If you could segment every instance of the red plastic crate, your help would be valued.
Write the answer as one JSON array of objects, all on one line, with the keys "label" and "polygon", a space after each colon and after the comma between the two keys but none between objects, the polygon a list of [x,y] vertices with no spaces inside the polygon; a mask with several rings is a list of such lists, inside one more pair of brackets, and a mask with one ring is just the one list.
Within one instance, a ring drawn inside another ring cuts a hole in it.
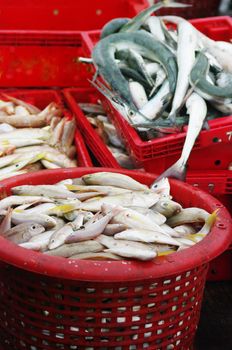
[{"label": "red plastic crate", "polygon": [[46,87],[89,86],[88,78],[91,76],[89,64],[81,64],[77,61],[79,56],[86,56],[87,53],[86,42],[88,43],[88,38],[84,41],[85,33],[70,31],[53,31],[19,30],[0,30],[0,47],[1,51],[0,68],[0,87],[22,87],[26,88],[31,87]]},{"label": "red plastic crate", "polygon": [[[86,103],[97,103],[101,96],[97,93],[95,89],[68,88],[63,90],[64,97],[66,102],[70,109],[74,114],[76,118],[77,123],[80,127],[80,130],[88,147],[92,151],[93,155],[97,160],[101,166],[108,167],[117,168],[121,168],[121,167],[117,160],[101,138],[94,129],[78,105],[79,102]],[[138,165],[135,160],[135,167],[139,168],[139,163]]]},{"label": "red plastic crate", "polygon": [[70,110],[74,113],[78,127],[82,134],[86,143],[101,166],[116,168],[121,168],[117,161],[113,155],[104,143],[100,136],[99,136],[90,123],[78,105],[78,103],[96,103],[100,96],[96,92],[94,89],[88,89],[68,88],[63,90],[64,97]]},{"label": "red plastic crate", "polygon": [[[104,97],[101,97],[108,114],[110,114],[113,121],[119,132],[124,139],[128,149],[135,158],[142,163],[144,168],[149,172],[160,173],[170,166],[179,158],[184,142],[186,134],[186,126],[183,132],[163,137],[159,139],[155,139],[148,142],[142,140],[135,130],[129,124],[112,106]],[[195,144],[188,163],[188,170],[213,170],[228,169],[228,166],[232,159],[232,116],[229,116],[210,121],[209,120],[210,130],[203,130],[200,134]],[[229,41],[232,37],[232,21],[230,17],[226,16],[192,20],[193,25],[210,37],[216,40],[224,40]],[[99,31],[93,31],[88,33],[89,38],[86,42],[86,45],[89,49],[89,54],[99,38]]]},{"label": "red plastic crate", "polygon": [[[224,251],[231,241],[231,220],[227,211],[216,199],[205,193],[184,183],[171,180],[172,195],[184,206],[198,206],[211,212],[220,207],[217,221],[208,236],[202,241],[190,248],[150,262],[128,261],[93,261],[53,257],[19,247],[0,236],[0,255],[1,259],[0,278],[1,283],[0,296],[0,337],[5,350],[17,350],[33,348],[44,350],[69,349],[76,345],[80,349],[114,349],[129,350],[133,344],[135,349],[171,349],[173,344],[176,350],[191,350],[199,319],[206,275],[209,261]],[[69,177],[79,177],[84,174],[101,171],[110,171],[124,173],[143,183],[150,184],[154,181],[155,175],[129,171],[103,168],[99,169],[94,168],[62,169],[31,174],[4,180],[1,185],[1,193],[11,194],[11,187],[28,183],[32,184],[53,183]]]},{"label": "red plastic crate", "polygon": [[24,30],[75,30],[80,31],[98,29],[102,28],[103,25],[113,18],[120,17],[132,17],[148,6],[147,0],[114,0],[110,2],[107,0],[90,0],[86,1],[74,0],[48,0],[44,1],[38,0],[0,0],[0,17],[1,29],[7,30],[11,29]]},{"label": "red plastic crate", "polygon": [[[63,106],[63,102],[62,95],[57,91],[51,90],[47,90],[42,90],[0,90],[0,99],[1,97],[1,92],[4,92],[10,95],[32,104],[42,109],[46,107],[50,103],[54,101],[60,105]],[[76,127],[75,137],[76,153],[78,166],[83,167],[91,167],[92,163],[84,142],[80,132]],[[63,107],[64,110],[64,115],[71,118],[71,114]]]},{"label": "red plastic crate", "polygon": [[187,177],[186,181],[193,186],[201,189],[214,195],[231,195],[232,197],[232,171],[228,170],[222,170],[212,171],[209,170],[205,171],[190,171],[187,173]]}]

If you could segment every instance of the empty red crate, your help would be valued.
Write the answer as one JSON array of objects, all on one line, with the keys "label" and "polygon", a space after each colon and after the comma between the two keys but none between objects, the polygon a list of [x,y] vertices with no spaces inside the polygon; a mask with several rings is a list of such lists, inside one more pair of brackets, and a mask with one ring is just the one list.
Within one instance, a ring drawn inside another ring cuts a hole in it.
[{"label": "empty red crate", "polygon": [[[50,103],[54,101],[63,107],[62,95],[58,91],[50,90],[11,90],[13,91],[7,90],[0,90],[0,99],[1,97],[1,92],[7,93],[7,94],[15,97],[32,104],[42,109],[46,107]],[[82,137],[77,127],[76,130],[75,137],[76,153],[78,166],[84,167],[88,167],[92,166],[92,163],[84,142]],[[68,112],[64,107],[64,116],[71,116],[70,112]]]},{"label": "empty red crate", "polygon": [[[138,161],[142,162],[143,166],[146,170],[151,172],[160,173],[172,164],[179,158],[184,142],[186,134],[186,127],[183,132],[148,141],[143,141],[137,133],[129,124],[112,106],[104,97],[101,97],[104,102],[104,107],[111,116],[113,121],[119,132],[124,139],[127,146],[131,153]],[[215,120],[209,121],[210,130],[203,130],[200,134],[195,144],[188,163],[188,169],[191,170],[199,169],[204,170],[214,170],[227,169],[232,159],[232,116],[221,118]],[[229,41],[232,37],[232,21],[230,17],[225,16],[220,17],[192,20],[193,25],[210,37],[216,40],[224,40]],[[89,39],[86,43],[89,49],[89,54],[99,38],[99,31],[88,32]]]},{"label": "empty red crate", "polygon": [[0,17],[1,29],[7,30],[11,29],[24,30],[76,30],[81,31],[88,30],[99,29],[107,22],[113,18],[118,17],[132,17],[148,6],[147,0],[114,0],[110,2],[107,0],[90,0],[86,1],[72,0],[48,0],[44,1],[38,0],[1,0],[0,5]]},{"label": "empty red crate", "polygon": [[90,67],[86,64],[81,64],[77,61],[79,56],[86,56],[87,50],[85,44],[88,40],[84,41],[85,34],[73,31],[54,31],[0,30],[0,45],[1,49],[0,70],[0,87],[44,87],[89,86],[88,78],[90,77]]}]

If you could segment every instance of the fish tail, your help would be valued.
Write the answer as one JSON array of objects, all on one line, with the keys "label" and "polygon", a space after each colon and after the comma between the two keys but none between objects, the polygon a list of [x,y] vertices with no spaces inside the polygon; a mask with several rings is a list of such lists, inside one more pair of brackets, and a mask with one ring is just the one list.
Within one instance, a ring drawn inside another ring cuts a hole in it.
[{"label": "fish tail", "polygon": [[168,118],[173,126],[174,125],[176,124],[176,116],[177,112],[175,111],[171,111],[169,114]]},{"label": "fish tail", "polygon": [[193,5],[189,4],[186,4],[173,1],[169,0],[163,0],[163,7],[178,8],[183,8],[190,7]]},{"label": "fish tail", "polygon": [[159,176],[158,177],[152,185],[151,187],[153,190],[153,188],[156,183],[157,182],[163,178],[167,177],[168,179],[169,177],[174,178],[183,181],[185,181],[186,177],[186,166],[183,162],[182,159],[180,159],[170,167]]},{"label": "fish tail", "polygon": [[165,256],[170,254],[176,252],[176,250],[170,249],[170,250],[159,252],[156,254],[159,256]]},{"label": "fish tail", "polygon": [[202,228],[198,233],[198,234],[202,234],[205,235],[209,233],[212,227],[216,221],[218,217],[218,213],[219,209],[216,209],[213,213],[209,215],[205,222],[204,226]]}]

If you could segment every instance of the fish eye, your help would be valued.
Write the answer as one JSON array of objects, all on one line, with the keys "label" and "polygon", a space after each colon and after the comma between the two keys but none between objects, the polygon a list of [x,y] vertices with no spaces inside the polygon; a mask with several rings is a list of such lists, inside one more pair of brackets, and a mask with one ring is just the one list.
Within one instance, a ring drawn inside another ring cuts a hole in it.
[{"label": "fish eye", "polygon": [[130,109],[128,113],[129,115],[130,116],[134,116],[135,113],[131,110]]},{"label": "fish eye", "polygon": [[32,225],[31,227],[33,230],[36,229],[36,225]]},{"label": "fish eye", "polygon": [[157,188],[158,186],[156,183],[153,187],[153,188]]}]

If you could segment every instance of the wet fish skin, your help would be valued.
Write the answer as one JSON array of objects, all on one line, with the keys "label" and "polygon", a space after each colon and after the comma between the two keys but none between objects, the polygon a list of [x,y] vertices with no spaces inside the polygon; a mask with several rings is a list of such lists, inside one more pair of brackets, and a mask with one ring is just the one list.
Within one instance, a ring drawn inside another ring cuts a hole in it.
[{"label": "wet fish skin", "polygon": [[167,220],[167,224],[172,227],[173,227],[185,224],[194,223],[202,223],[206,221],[210,214],[205,210],[200,208],[194,207],[189,207],[191,208],[186,208],[181,210],[178,214],[171,217]]},{"label": "wet fish skin", "polygon": [[37,202],[46,203],[50,203],[54,201],[50,198],[48,198],[41,196],[21,196],[13,195],[2,199],[0,202],[0,209],[6,209],[9,207],[17,205],[26,204]]},{"label": "wet fish skin", "polygon": [[143,243],[124,240],[115,240],[114,238],[103,235],[99,235],[95,240],[96,241],[107,247],[109,249],[104,249],[105,252],[109,252],[126,258],[132,258],[140,260],[146,261],[154,259],[157,255],[156,251],[151,247]]},{"label": "wet fish skin", "polygon": [[165,234],[165,232],[160,228],[159,223],[157,225],[157,222],[152,220],[142,213],[130,208],[124,208],[126,209],[122,209],[122,211],[113,217],[112,222],[113,223],[119,223],[124,224],[128,226],[128,228],[139,229],[146,229],[151,230]]},{"label": "wet fish skin", "polygon": [[127,225],[123,224],[107,224],[103,232],[103,234],[109,236],[113,236],[117,233],[125,230],[128,228]]},{"label": "wet fish skin", "polygon": [[162,234],[159,232],[150,230],[142,229],[128,229],[126,230],[118,233],[114,235],[115,240],[116,239],[122,239],[135,241],[147,243],[155,243],[168,244],[176,246],[180,245],[178,241],[175,239],[166,235]]},{"label": "wet fish skin", "polygon": [[151,207],[151,209],[156,211],[163,215],[167,218],[171,217],[175,214],[181,211],[182,207],[180,204],[168,198],[161,198],[155,205]]},{"label": "wet fish skin", "polygon": [[158,202],[160,196],[156,194],[151,191],[147,190],[145,191],[136,191],[122,194],[118,195],[103,197],[105,198],[101,198],[94,200],[89,200],[81,203],[80,205],[80,209],[87,210],[89,210],[95,212],[99,211],[101,208],[102,204],[105,204],[125,207],[138,206],[143,206],[148,208],[153,206],[154,204]]},{"label": "wet fish skin", "polygon": [[[73,232],[65,241],[65,243],[71,243],[84,241],[95,238],[103,232],[107,224],[109,223],[113,216],[117,215],[117,213],[121,211],[121,208],[115,207],[102,217],[91,224],[87,225],[86,225],[78,230]],[[103,212],[103,207],[102,210]]]},{"label": "wet fish skin", "polygon": [[94,252],[99,252],[103,250],[103,246],[98,242],[94,240],[91,240],[87,241],[70,244],[65,244],[59,247],[52,250],[48,250],[44,252],[45,254],[53,256],[61,256],[67,258],[68,258],[76,254]]},{"label": "wet fish skin", "polygon": [[41,233],[45,231],[45,228],[41,225],[35,222],[30,222],[26,223],[25,223],[14,226],[13,228],[5,232],[5,237],[9,240],[17,244],[25,243],[26,242],[32,237]]},{"label": "wet fish skin", "polygon": [[121,257],[115,254],[104,252],[99,252],[93,253],[93,252],[91,253],[82,253],[71,256],[70,259],[74,259],[89,260],[101,260],[99,261],[106,260],[121,260]]},{"label": "wet fish skin", "polygon": [[103,185],[112,186],[127,189],[127,190],[140,191],[148,189],[148,187],[147,186],[142,184],[128,176],[123,174],[108,172],[99,172],[97,173],[89,174],[82,177],[83,181],[88,185]]},{"label": "wet fish skin", "polygon": [[13,210],[12,217],[12,222],[15,226],[16,225],[23,223],[32,222],[30,221],[40,224],[46,228],[51,228],[56,226],[56,221],[51,217],[47,215],[43,214],[29,214],[31,215],[26,214],[22,213],[24,212],[18,213],[14,211]]},{"label": "wet fish skin", "polygon": [[12,188],[12,190],[13,194],[22,195],[28,195],[43,196],[48,197],[65,199],[70,198],[77,198],[78,200],[78,196],[74,193],[70,191],[66,190],[63,189],[58,186],[52,185],[24,185],[20,186],[17,186]]},{"label": "wet fish skin", "polygon": [[11,228],[11,221],[12,213],[13,209],[9,207],[4,218],[3,219],[0,225],[0,234],[1,236],[5,236],[7,231],[8,232]]},{"label": "wet fish skin", "polygon": [[65,243],[66,239],[72,234],[73,234],[74,230],[76,230],[80,228],[83,225],[84,215],[83,213],[78,213],[78,214],[74,221],[66,224],[65,225],[54,232],[50,239],[48,247],[50,250],[58,247]]}]

